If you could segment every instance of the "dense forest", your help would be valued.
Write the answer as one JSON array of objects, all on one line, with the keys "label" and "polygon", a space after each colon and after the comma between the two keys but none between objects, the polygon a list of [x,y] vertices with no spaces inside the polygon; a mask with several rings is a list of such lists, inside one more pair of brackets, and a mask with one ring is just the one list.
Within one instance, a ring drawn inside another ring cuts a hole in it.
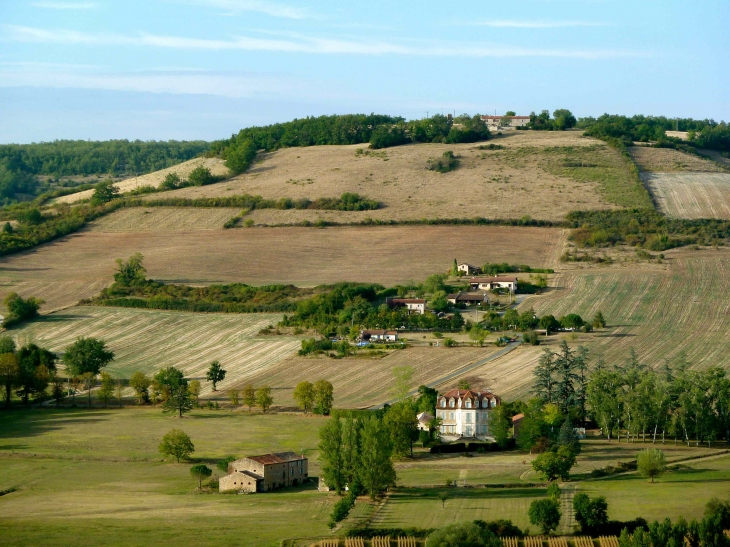
[{"label": "dense forest", "polygon": [[49,190],[51,186],[48,180],[40,181],[36,175],[44,175],[58,183],[58,177],[101,174],[114,176],[144,174],[172,166],[207,152],[210,143],[202,141],[147,141],[112,140],[108,141],[82,141],[61,140],[44,143],[0,145],[0,199],[7,203],[17,200],[23,195],[33,196]]}]

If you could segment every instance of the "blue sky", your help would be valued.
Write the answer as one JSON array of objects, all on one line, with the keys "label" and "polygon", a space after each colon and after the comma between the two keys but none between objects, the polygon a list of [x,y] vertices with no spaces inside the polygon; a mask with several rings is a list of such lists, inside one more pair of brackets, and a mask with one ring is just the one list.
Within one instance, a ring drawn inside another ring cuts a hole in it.
[{"label": "blue sky", "polygon": [[0,0],[0,142],[28,142],[66,138],[213,139],[226,137],[242,127],[313,115],[374,111],[414,118],[435,112],[502,113],[509,109],[522,114],[543,109],[570,108],[577,116],[635,113],[730,120],[730,1],[515,0],[382,2],[221,0]]}]

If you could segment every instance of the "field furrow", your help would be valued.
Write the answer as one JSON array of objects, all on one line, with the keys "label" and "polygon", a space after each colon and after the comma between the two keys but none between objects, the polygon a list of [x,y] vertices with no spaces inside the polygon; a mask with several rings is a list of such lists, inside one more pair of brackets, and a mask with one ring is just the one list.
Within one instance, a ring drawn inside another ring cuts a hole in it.
[{"label": "field furrow", "polygon": [[662,212],[671,217],[692,219],[699,218],[713,218],[726,219],[730,218],[730,174],[726,173],[647,173],[642,176],[649,186]]}]

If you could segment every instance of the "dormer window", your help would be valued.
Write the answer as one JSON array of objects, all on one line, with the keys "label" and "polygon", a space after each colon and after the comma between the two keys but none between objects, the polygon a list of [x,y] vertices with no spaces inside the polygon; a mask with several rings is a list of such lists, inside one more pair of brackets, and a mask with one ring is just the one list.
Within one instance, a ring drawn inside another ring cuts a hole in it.
[{"label": "dormer window", "polygon": [[497,406],[497,402],[496,398],[493,398],[491,401],[491,405],[492,407],[496,407]]},{"label": "dormer window", "polygon": [[443,398],[441,400],[441,405],[442,407],[446,407],[446,400],[447,399]]},{"label": "dormer window", "polygon": [[455,401],[452,397],[449,401],[449,407],[454,408],[455,406]]},{"label": "dormer window", "polygon": [[465,402],[465,407],[467,408],[471,408],[472,406],[470,398],[469,400],[468,398]]}]

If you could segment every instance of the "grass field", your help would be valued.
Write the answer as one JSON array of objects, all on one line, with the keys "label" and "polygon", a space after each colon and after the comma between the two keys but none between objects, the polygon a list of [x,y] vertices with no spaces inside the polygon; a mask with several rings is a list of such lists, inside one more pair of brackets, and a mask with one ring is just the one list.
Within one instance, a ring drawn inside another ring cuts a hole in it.
[{"label": "grass field", "polygon": [[[190,172],[201,165],[208,168],[213,176],[227,176],[230,172],[222,160],[215,158],[195,158],[171,167],[137,177],[131,177],[116,183],[117,188],[122,192],[128,192],[143,186],[149,186],[158,187],[162,182],[167,174],[176,173],[184,180]],[[87,190],[58,198],[53,201],[64,203],[73,203],[80,200],[90,198],[93,194],[93,190]]]},{"label": "grass field", "polygon": [[393,378],[393,368],[399,366],[413,366],[414,372],[411,388],[431,382],[469,364],[489,356],[497,350],[494,346],[482,348],[415,347],[393,352],[382,358],[346,358],[340,359],[291,357],[246,378],[238,387],[249,381],[259,384],[265,382],[274,387],[275,397],[285,405],[295,405],[291,393],[298,382],[325,379],[333,382],[336,406],[342,408],[361,408],[380,404],[392,398],[389,391]]},{"label": "grass field", "polygon": [[[192,537],[195,545],[229,545],[274,546],[287,537],[328,536],[326,524],[336,497],[310,486],[250,496],[198,494],[188,468],[199,461],[211,466],[227,455],[241,456],[288,450],[305,453],[310,459],[310,476],[318,478],[317,432],[328,418],[289,413],[275,414],[197,410],[180,420],[155,408],[136,408],[97,410],[44,408],[0,413],[0,490],[18,489],[0,497],[2,545],[68,545],[69,537],[81,537],[93,545],[179,545],[181,535]],[[532,500],[544,496],[544,488],[529,488],[528,483],[540,480],[530,471],[532,456],[524,452],[476,454],[470,458],[457,455],[430,455],[418,448],[415,459],[396,463],[399,487],[374,518],[371,526],[440,526],[461,520],[510,518],[521,527],[527,527],[527,508]],[[685,461],[681,470],[668,473],[654,484],[630,474],[598,480],[579,480],[591,469],[631,459],[650,443],[621,443],[592,439],[583,442],[573,481],[562,485],[567,496],[572,490],[607,496],[611,519],[699,517],[707,500],[713,496],[726,497],[730,474],[730,456],[717,449],[662,445],[670,463],[698,456],[714,457]],[[186,431],[196,445],[193,461],[179,464],[162,460],[157,448],[162,435],[174,427]],[[446,478],[468,485],[513,483],[516,488],[443,488]],[[346,525],[361,521],[373,509],[361,498]],[[444,490],[450,495],[443,508],[436,494]]]},{"label": "grass field", "polygon": [[641,171],[650,172],[722,172],[723,168],[715,162],[702,157],[676,150],[667,148],[654,148],[643,146],[637,146],[628,148],[632,157]]},{"label": "grass field", "polygon": [[[34,544],[66,546],[73,536],[93,545],[180,545],[181,537],[187,537],[196,545],[276,545],[284,537],[327,534],[326,522],[335,498],[318,492],[315,486],[254,496],[195,494],[196,483],[189,473],[191,463],[162,462],[157,449],[161,436],[173,428],[181,428],[191,436],[196,448],[193,458],[214,468],[216,461],[230,454],[241,456],[286,450],[303,451],[311,457],[316,454],[317,432],[324,419],[313,417],[248,415],[244,413],[197,411],[182,420],[164,414],[159,409],[115,411],[55,411],[7,412],[0,414],[0,491],[15,486],[17,491],[0,497],[0,544],[17,546]],[[319,476],[316,458],[310,462],[310,476]]]},{"label": "grass field", "polygon": [[[303,198],[334,197],[346,192],[356,192],[386,204],[384,209],[362,213],[328,213],[317,211],[257,211],[250,217],[259,222],[278,224],[318,218],[359,220],[368,216],[377,219],[464,218],[479,216],[493,218],[518,218],[527,215],[540,219],[561,220],[570,209],[610,209],[615,201],[601,193],[604,189],[599,181],[554,169],[553,161],[567,159],[579,149],[588,149],[593,164],[610,169],[623,166],[622,157],[599,141],[582,137],[580,132],[514,132],[491,141],[504,146],[504,150],[479,150],[479,144],[423,144],[400,146],[369,154],[355,154],[358,149],[367,149],[367,145],[290,148],[264,154],[247,173],[217,184],[168,192],[154,197],[178,196],[183,197],[223,196],[246,193],[262,195],[267,198]],[[445,150],[451,150],[462,158],[458,170],[444,174],[425,169],[428,158],[442,155]],[[624,175],[622,184],[631,185],[629,177]]]},{"label": "grass field", "polygon": [[643,176],[663,213],[670,217],[691,219],[702,218],[709,218],[730,219],[730,174],[726,173],[648,173]]},{"label": "grass field", "polygon": [[[0,299],[11,291],[47,299],[46,310],[75,304],[79,299],[91,297],[112,280],[116,258],[125,258],[138,251],[144,254],[148,277],[167,282],[198,284],[241,282],[256,285],[287,283],[308,286],[345,281],[377,282],[386,285],[424,279],[430,274],[448,270],[454,258],[479,264],[489,261],[530,264],[534,267],[555,266],[562,249],[564,232],[559,229],[486,226],[397,226],[391,227],[344,228],[259,228],[235,230],[158,231],[150,232],[106,232],[84,231],[28,251],[0,259]],[[66,284],[66,290],[58,291],[59,283]]]},{"label": "grass field", "polygon": [[149,374],[163,367],[175,366],[184,371],[189,378],[201,380],[204,395],[209,393],[210,385],[204,378],[209,363],[217,358],[228,372],[225,380],[217,385],[220,390],[224,390],[240,381],[268,368],[298,351],[302,337],[284,336],[258,336],[259,330],[280,320],[281,314],[208,314],[115,308],[76,307],[43,317],[38,320],[7,332],[21,343],[32,341],[54,351],[61,351],[79,336],[92,336],[104,339],[117,358],[106,369],[115,376],[129,378],[136,370]]},{"label": "grass field", "polygon": [[557,289],[539,298],[530,299],[522,307],[532,306],[539,315],[550,313],[558,316],[573,312],[590,319],[600,309],[608,321],[608,329],[595,334],[585,342],[594,357],[603,356],[608,363],[625,361],[632,346],[644,363],[657,367],[666,361],[676,360],[684,351],[689,362],[698,367],[721,366],[730,369],[730,304],[727,297],[730,290],[728,271],[730,264],[730,250],[702,251],[680,250],[666,252],[670,266],[667,271],[594,270],[580,271],[568,271],[556,276]]}]

